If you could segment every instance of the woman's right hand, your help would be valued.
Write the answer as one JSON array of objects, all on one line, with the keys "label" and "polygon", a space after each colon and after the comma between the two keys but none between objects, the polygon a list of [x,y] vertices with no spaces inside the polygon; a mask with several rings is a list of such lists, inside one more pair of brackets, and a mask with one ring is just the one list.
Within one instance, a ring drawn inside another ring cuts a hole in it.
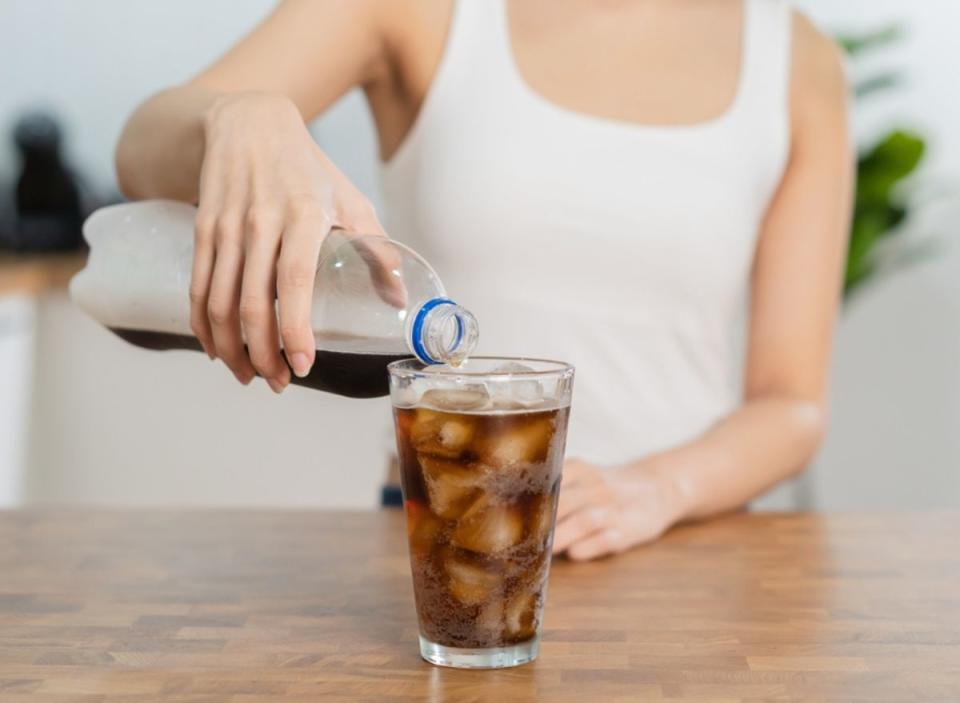
[{"label": "woman's right hand", "polygon": [[191,289],[191,328],[210,358],[222,358],[241,383],[248,384],[257,373],[279,394],[290,382],[290,368],[298,376],[306,376],[314,361],[315,344],[311,326],[311,303],[318,256],[322,242],[333,227],[360,233],[385,235],[371,204],[325,156],[311,137],[295,104],[277,93],[232,93],[218,98],[204,116],[205,148],[200,180]]}]

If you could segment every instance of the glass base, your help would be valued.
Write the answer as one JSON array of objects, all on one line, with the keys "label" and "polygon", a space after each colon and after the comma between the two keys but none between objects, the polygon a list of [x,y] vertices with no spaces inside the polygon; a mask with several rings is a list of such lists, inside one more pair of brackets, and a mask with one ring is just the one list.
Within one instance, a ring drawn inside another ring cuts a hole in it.
[{"label": "glass base", "polygon": [[421,656],[430,663],[443,667],[478,669],[491,669],[513,667],[528,663],[536,659],[539,651],[539,634],[528,641],[520,644],[501,647],[481,648],[460,648],[446,646],[434,643],[420,636],[419,640]]}]

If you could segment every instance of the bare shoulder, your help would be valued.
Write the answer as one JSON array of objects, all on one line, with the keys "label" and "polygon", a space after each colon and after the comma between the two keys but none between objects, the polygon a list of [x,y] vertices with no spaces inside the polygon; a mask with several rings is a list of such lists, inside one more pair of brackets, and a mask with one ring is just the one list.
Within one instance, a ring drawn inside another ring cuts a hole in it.
[{"label": "bare shoulder", "polygon": [[419,104],[429,85],[442,56],[453,15],[454,0],[367,0],[376,3],[375,11],[378,25],[384,44],[386,63],[389,69],[386,83],[392,83],[415,104]]},{"label": "bare shoulder", "polygon": [[387,38],[392,41],[405,44],[425,33],[432,34],[445,32],[452,12],[453,0],[418,0],[414,2],[407,0],[364,0],[369,3],[371,13],[377,25]]},{"label": "bare shoulder", "polygon": [[423,56],[428,60],[441,49],[452,12],[454,0],[283,0],[279,9],[286,9],[293,21],[303,27],[336,25],[349,28],[351,36],[372,50],[365,83],[390,81],[423,62]]},{"label": "bare shoulder", "polygon": [[270,18],[279,18],[288,22],[304,23],[317,29],[330,24],[351,24],[364,34],[377,29],[390,9],[384,0],[280,0]]},{"label": "bare shoulder", "polygon": [[791,90],[794,111],[811,106],[821,109],[830,106],[843,111],[846,103],[847,83],[844,55],[838,44],[814,25],[804,13],[793,10],[792,49],[792,67]]},{"label": "bare shoulder", "polygon": [[376,0],[281,0],[272,16],[305,29],[310,27],[319,28],[332,25],[337,27],[350,26],[352,36],[365,38],[381,45],[398,42],[405,43],[425,31],[445,28],[446,22],[450,15],[453,0]]}]

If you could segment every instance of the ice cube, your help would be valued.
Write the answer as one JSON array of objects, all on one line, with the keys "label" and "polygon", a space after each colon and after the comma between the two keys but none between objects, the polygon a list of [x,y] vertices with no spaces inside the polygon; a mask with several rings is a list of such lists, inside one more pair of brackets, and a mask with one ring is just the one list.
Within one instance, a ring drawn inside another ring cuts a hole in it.
[{"label": "ice cube", "polygon": [[489,395],[484,384],[465,384],[457,388],[436,388],[425,390],[420,399],[421,403],[439,410],[455,412],[462,412],[483,409],[489,403]]},{"label": "ice cube", "polygon": [[406,501],[406,512],[409,542],[411,551],[416,557],[422,558],[428,555],[435,545],[440,531],[444,524],[425,507],[415,501]]},{"label": "ice cube", "polygon": [[537,600],[536,593],[529,591],[522,591],[508,600],[504,613],[504,623],[506,632],[510,637],[523,640],[534,636],[536,627],[536,610]]},{"label": "ice cube", "polygon": [[447,419],[440,427],[438,435],[439,443],[446,449],[459,452],[466,448],[473,436],[474,432],[474,428],[473,423],[469,423],[454,419]]},{"label": "ice cube", "polygon": [[473,418],[453,415],[424,408],[416,410],[416,417],[410,428],[410,439],[415,449],[423,454],[452,459],[459,457],[467,447],[474,436],[475,424]]},{"label": "ice cube", "polygon": [[553,526],[554,516],[554,502],[553,495],[549,494],[545,494],[536,498],[528,515],[528,535],[533,542],[538,545],[542,544],[549,534]]},{"label": "ice cube", "polygon": [[523,516],[517,507],[500,502],[492,494],[482,494],[463,514],[457,523],[451,536],[451,543],[461,548],[484,555],[493,555],[515,546],[523,539]]},{"label": "ice cube", "polygon": [[503,630],[504,608],[504,603],[502,598],[494,596],[482,604],[480,608],[475,623],[476,629],[492,639],[499,639]]},{"label": "ice cube", "polygon": [[500,579],[498,575],[466,560],[456,555],[451,555],[446,558],[445,566],[449,581],[449,587],[451,595],[465,605],[476,605],[490,598],[498,588],[500,584]]},{"label": "ice cube", "polygon": [[527,374],[535,371],[530,367],[517,362],[504,362],[493,369],[492,374],[511,374],[507,377],[495,377],[490,380],[487,387],[494,407],[501,409],[527,409],[541,405],[544,400],[544,390],[542,384],[534,378],[524,378],[522,374]]},{"label": "ice cube", "polygon": [[490,435],[480,449],[480,457],[482,461],[495,468],[519,466],[544,461],[548,453],[550,441],[553,435],[554,421],[550,415],[537,413],[527,418],[518,418],[514,421],[510,422],[504,430]]},{"label": "ice cube", "polygon": [[470,505],[483,481],[483,472],[478,468],[466,467],[455,461],[424,455],[418,455],[418,460],[422,469],[431,509],[436,515],[445,520],[452,520],[461,516]]},{"label": "ice cube", "polygon": [[496,374],[534,373],[536,370],[531,367],[515,361],[506,361],[496,365],[492,370],[491,373]]},{"label": "ice cube", "polygon": [[393,406],[401,408],[409,408],[415,406],[419,400],[419,392],[412,384],[408,384],[396,389],[393,394]]}]

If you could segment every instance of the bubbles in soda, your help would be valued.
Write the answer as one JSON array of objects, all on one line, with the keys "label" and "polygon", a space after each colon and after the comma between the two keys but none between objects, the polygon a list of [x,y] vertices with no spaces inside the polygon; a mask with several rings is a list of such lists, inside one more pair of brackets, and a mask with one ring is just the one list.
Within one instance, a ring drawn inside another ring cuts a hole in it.
[{"label": "bubbles in soda", "polygon": [[395,408],[416,603],[422,634],[434,643],[460,648],[508,646],[529,640],[537,633],[550,559],[550,540],[558,496],[567,408],[528,408],[522,403],[495,400],[484,387],[425,391],[417,407]]}]

